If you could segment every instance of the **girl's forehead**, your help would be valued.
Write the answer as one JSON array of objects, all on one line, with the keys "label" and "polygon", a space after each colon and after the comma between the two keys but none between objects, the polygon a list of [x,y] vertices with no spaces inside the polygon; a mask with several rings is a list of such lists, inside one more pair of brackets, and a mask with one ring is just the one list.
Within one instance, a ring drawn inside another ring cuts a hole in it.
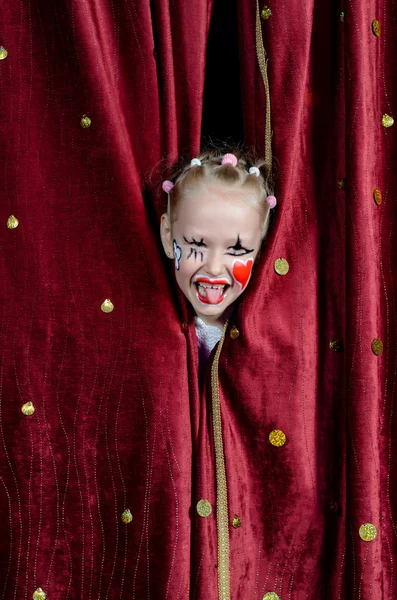
[{"label": "girl's forehead", "polygon": [[175,233],[188,238],[203,239],[204,242],[214,243],[217,242],[228,245],[234,245],[239,237],[242,242],[252,244],[258,236],[260,239],[262,223],[259,213],[253,206],[251,209],[248,213],[244,210],[235,212],[229,208],[226,212],[213,209],[206,211],[196,212],[188,210],[179,215],[175,223],[176,228]]},{"label": "girl's forehead", "polygon": [[221,221],[222,223],[238,221],[256,222],[260,217],[260,209],[256,200],[246,191],[223,185],[216,184],[204,185],[191,189],[187,189],[183,194],[178,209],[178,219],[185,222],[210,221]]},{"label": "girl's forehead", "polygon": [[217,182],[203,182],[191,187],[187,187],[182,194],[182,201],[185,200],[195,202],[201,199],[223,202],[232,202],[239,199],[242,200],[246,194],[244,190],[240,189],[235,186]]}]

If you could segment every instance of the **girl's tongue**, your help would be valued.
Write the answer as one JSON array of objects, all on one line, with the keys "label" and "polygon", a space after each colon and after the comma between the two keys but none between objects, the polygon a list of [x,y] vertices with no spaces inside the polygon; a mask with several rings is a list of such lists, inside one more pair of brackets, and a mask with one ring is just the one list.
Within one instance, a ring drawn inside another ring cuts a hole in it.
[{"label": "girl's tongue", "polygon": [[209,304],[218,304],[222,299],[224,292],[225,288],[224,286],[210,287],[204,286],[199,284],[198,289],[199,295],[202,300]]},{"label": "girl's tongue", "polygon": [[210,304],[217,304],[220,300],[222,296],[224,289],[224,287],[220,287],[218,288],[206,288],[206,297]]}]

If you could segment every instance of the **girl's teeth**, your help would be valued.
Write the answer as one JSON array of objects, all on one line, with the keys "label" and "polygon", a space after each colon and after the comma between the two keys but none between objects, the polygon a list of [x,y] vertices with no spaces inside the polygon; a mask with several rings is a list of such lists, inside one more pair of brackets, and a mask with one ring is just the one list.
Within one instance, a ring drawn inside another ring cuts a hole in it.
[{"label": "girl's teeth", "polygon": [[204,285],[199,283],[198,286],[200,295],[208,300],[210,304],[217,304],[222,296],[224,291],[225,286],[221,285],[215,286]]},{"label": "girl's teeth", "polygon": [[223,285],[216,285],[212,286],[207,284],[198,283],[200,284],[198,284],[202,291],[203,290],[212,289],[219,290],[223,290],[225,286]]}]

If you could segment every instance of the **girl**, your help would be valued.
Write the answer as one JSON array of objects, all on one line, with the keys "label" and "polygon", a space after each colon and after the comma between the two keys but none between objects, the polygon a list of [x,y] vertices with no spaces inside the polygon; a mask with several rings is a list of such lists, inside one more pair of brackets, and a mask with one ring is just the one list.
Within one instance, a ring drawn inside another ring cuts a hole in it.
[{"label": "girl", "polygon": [[175,175],[175,184],[168,180],[163,182],[163,189],[168,195],[168,210],[162,215],[160,229],[162,242],[166,255],[174,260],[176,281],[195,311],[195,324],[199,348],[200,372],[202,377],[209,354],[221,337],[224,324],[234,309],[238,299],[247,288],[255,262],[268,229],[270,211],[276,204],[276,199],[271,193],[267,179],[260,171],[263,161],[247,168],[247,159],[230,153],[203,152]]}]

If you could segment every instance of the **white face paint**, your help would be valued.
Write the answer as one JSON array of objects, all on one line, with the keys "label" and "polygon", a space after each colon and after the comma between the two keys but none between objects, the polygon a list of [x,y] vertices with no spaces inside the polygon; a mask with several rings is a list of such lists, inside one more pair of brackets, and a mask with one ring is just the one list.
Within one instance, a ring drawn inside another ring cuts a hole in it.
[{"label": "white face paint", "polygon": [[174,253],[175,265],[176,270],[179,270],[180,268],[180,264],[182,256],[182,251],[181,247],[177,244],[175,240],[173,242],[173,249]]}]

